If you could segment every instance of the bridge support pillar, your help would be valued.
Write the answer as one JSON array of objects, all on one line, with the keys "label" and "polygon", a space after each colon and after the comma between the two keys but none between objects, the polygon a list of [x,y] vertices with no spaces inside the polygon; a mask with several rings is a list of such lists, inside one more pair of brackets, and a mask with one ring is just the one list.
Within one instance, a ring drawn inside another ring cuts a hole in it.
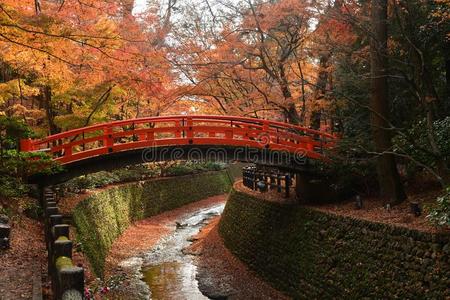
[{"label": "bridge support pillar", "polygon": [[339,198],[339,192],[332,188],[332,182],[331,182],[325,178],[318,177],[320,176],[304,173],[296,173],[296,192],[297,200],[301,203],[309,204],[312,203],[323,203],[337,201]]}]

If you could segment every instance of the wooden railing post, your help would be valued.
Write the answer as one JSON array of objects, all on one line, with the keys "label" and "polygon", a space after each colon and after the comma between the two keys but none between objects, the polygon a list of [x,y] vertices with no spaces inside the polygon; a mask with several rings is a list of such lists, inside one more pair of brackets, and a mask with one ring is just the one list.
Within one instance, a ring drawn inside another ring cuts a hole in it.
[{"label": "wooden railing post", "polygon": [[68,145],[64,146],[64,156],[67,157],[71,156],[72,154],[72,147],[71,145]]},{"label": "wooden railing post", "polygon": [[281,193],[282,189],[281,178],[281,176],[278,172],[277,177],[277,192],[280,193]]},{"label": "wooden railing post", "polygon": [[34,150],[33,143],[31,139],[29,138],[25,139],[21,139],[20,142],[20,149],[18,150],[25,152],[29,152]]},{"label": "wooden railing post", "polygon": [[151,130],[147,132],[147,140],[150,141],[154,140],[154,134],[153,127]]},{"label": "wooden railing post", "polygon": [[113,132],[112,127],[108,126],[105,126],[103,132],[104,130],[104,148],[105,146],[108,150],[108,154],[109,153],[113,152],[114,139],[113,138]]},{"label": "wooden railing post", "polygon": [[286,174],[288,175],[285,175],[285,196],[287,199],[290,195],[290,191],[291,179],[290,174]]},{"label": "wooden railing post", "polygon": [[186,134],[187,138],[188,138],[190,143],[193,138],[194,134],[193,127],[193,122],[192,117],[188,117],[186,127],[187,127]]},{"label": "wooden railing post", "polygon": [[[271,143],[271,137],[269,131],[269,126],[267,122],[268,121],[263,121],[262,126],[262,131],[260,134],[260,142],[265,148],[269,148]],[[267,140],[263,140],[266,139],[267,137]]]},{"label": "wooden railing post", "polygon": [[273,190],[276,186],[275,176],[271,171],[270,176],[270,190]]},{"label": "wooden railing post", "polygon": [[84,299],[84,269],[80,267],[75,266],[72,257],[73,243],[69,238],[69,225],[62,224],[62,215],[58,215],[58,209],[55,202],[56,198],[51,189],[45,188],[43,192],[43,206],[45,210],[45,228],[48,251],[48,270],[51,281],[51,285],[53,293],[53,298],[57,300],[66,299]]},{"label": "wooden railing post", "polygon": [[175,130],[175,137],[177,138],[181,138],[181,134],[182,130],[181,128],[183,127],[183,121],[175,121],[175,127],[178,127]]}]

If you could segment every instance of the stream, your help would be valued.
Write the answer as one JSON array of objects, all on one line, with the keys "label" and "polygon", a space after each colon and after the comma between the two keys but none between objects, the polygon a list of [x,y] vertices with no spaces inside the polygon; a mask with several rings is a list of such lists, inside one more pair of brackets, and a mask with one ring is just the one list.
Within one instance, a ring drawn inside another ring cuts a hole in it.
[{"label": "stream", "polygon": [[123,267],[132,267],[135,271],[136,278],[141,280],[134,280],[134,285],[138,286],[139,294],[140,298],[153,299],[187,299],[191,300],[202,299],[208,299],[208,297],[204,296],[199,289],[196,277],[197,269],[192,260],[192,256],[183,253],[183,249],[188,247],[192,242],[191,237],[196,235],[200,231],[202,227],[208,224],[208,220],[221,214],[224,208],[225,204],[218,204],[189,213],[179,218],[174,225],[174,231],[160,240],[150,251],[139,257],[133,257],[121,263]]}]

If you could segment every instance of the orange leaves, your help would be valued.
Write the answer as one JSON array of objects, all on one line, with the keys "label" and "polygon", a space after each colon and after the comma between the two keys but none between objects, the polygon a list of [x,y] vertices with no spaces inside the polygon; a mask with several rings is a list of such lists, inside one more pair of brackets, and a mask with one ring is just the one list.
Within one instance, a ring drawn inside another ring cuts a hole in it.
[{"label": "orange leaves", "polygon": [[[51,102],[59,126],[66,129],[81,124],[96,106],[99,98],[109,87],[116,86],[105,104],[111,108],[103,107],[97,110],[92,120],[122,117],[128,114],[130,118],[143,113],[150,115],[156,112],[160,113],[176,99],[174,78],[167,60],[165,49],[159,46],[161,35],[148,28],[154,28],[157,20],[151,13],[143,14],[138,22],[130,13],[131,1],[89,0],[77,1],[41,1],[40,12],[36,14],[33,1],[4,0],[0,6],[0,60],[12,68],[18,77],[27,78],[30,85],[36,88],[47,86],[51,89]],[[15,101],[17,97],[0,90],[0,100],[5,101]],[[35,103],[41,99],[35,95],[25,95],[25,99],[38,98],[24,103]]]}]

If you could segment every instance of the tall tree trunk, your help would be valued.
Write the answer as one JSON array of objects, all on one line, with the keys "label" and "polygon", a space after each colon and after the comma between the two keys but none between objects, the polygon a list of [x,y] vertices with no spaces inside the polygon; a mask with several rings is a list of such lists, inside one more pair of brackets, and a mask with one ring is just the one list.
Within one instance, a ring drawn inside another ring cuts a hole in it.
[{"label": "tall tree trunk", "polygon": [[278,81],[280,85],[281,91],[285,100],[290,103],[288,105],[287,109],[284,110],[285,114],[286,119],[287,118],[288,122],[292,124],[299,125],[301,121],[301,119],[294,102],[287,78],[285,72],[284,67],[281,63],[279,66],[280,73],[280,77]]},{"label": "tall tree trunk", "polygon": [[[318,77],[316,83],[314,94],[313,96],[315,101],[321,100],[325,98],[326,90],[329,76],[328,65],[329,67],[328,61],[329,63],[330,53],[328,52],[320,54],[320,59]],[[313,107],[310,118],[310,124],[313,129],[320,129],[321,125],[322,115],[322,108],[316,105],[316,107]]]},{"label": "tall tree trunk", "polygon": [[446,101],[444,97],[444,100],[443,106],[444,108],[444,114],[446,115],[450,115],[450,49],[450,42],[448,42],[448,47],[445,53],[445,63],[446,83],[446,87],[445,89]]},{"label": "tall tree trunk", "polygon": [[41,97],[45,111],[50,133],[51,135],[56,134],[60,132],[60,128],[56,125],[54,121],[55,115],[51,102],[51,87],[49,86],[45,86],[41,88]]},{"label": "tall tree trunk", "polygon": [[370,101],[371,113],[371,124],[374,144],[377,152],[382,154],[378,157],[377,166],[378,180],[379,182],[381,195],[387,199],[390,204],[398,204],[405,200],[406,196],[397,169],[394,155],[385,152],[390,152],[392,147],[391,135],[388,129],[389,125],[389,112],[388,89],[386,73],[387,63],[387,0],[372,0],[371,5],[371,13],[372,37],[370,45],[371,65],[371,97]]}]

